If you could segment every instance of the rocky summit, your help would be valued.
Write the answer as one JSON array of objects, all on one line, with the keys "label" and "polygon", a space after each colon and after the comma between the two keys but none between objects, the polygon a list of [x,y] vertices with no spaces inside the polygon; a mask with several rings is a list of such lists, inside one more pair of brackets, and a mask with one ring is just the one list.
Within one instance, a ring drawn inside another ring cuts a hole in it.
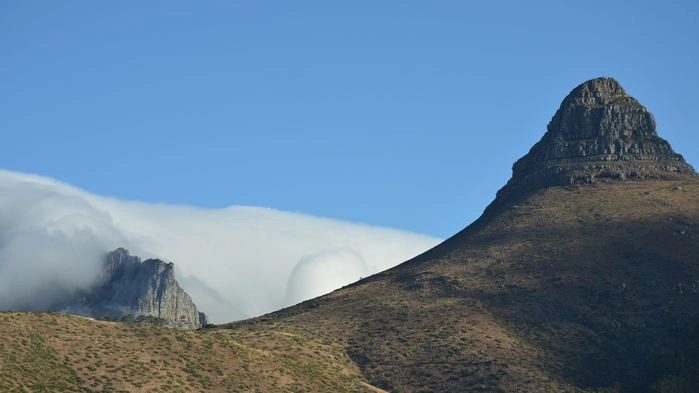
[{"label": "rocky summit", "polygon": [[132,256],[125,248],[119,248],[106,254],[102,272],[98,284],[89,290],[80,292],[65,304],[55,305],[54,309],[65,312],[89,316],[97,318],[156,324],[177,328],[188,329],[199,329],[207,323],[205,314],[199,312],[189,295],[181,288],[175,278],[174,264],[157,259],[150,259],[143,261],[137,256]]},{"label": "rocky summit", "polygon": [[650,178],[667,179],[676,178],[678,174],[695,174],[694,170],[679,154],[675,153],[667,141],[658,136],[654,117],[645,107],[627,93],[615,79],[606,77],[589,80],[578,86],[566,97],[548,125],[547,131],[539,142],[534,145],[528,153],[514,164],[511,183],[530,187],[535,186],[587,183],[602,179],[643,179]]}]

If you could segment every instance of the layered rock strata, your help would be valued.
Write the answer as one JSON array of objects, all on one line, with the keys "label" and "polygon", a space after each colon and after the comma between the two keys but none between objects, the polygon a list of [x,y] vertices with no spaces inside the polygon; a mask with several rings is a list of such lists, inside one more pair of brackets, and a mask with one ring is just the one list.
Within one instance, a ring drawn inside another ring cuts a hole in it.
[{"label": "layered rock strata", "polygon": [[658,136],[653,115],[633,97],[629,96],[618,82],[612,78],[604,77],[587,81],[577,87],[566,97],[548,125],[547,131],[540,141],[534,145],[528,153],[513,165],[513,176],[508,186],[526,185],[539,186],[590,183],[602,179],[620,180],[653,178],[668,179],[684,175],[695,175],[694,169],[679,154],[675,153],[667,141]]}]

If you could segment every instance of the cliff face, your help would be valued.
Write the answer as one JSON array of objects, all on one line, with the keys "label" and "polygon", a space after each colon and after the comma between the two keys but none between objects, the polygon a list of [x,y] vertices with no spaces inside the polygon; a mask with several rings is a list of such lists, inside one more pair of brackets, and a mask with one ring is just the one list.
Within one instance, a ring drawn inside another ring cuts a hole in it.
[{"label": "cliff face", "polygon": [[107,317],[113,319],[145,319],[170,327],[188,329],[197,329],[206,324],[206,316],[199,312],[188,294],[179,285],[174,276],[174,264],[155,259],[142,260],[138,257],[129,255],[127,250],[120,248],[107,254],[99,284],[89,291],[79,294],[67,305],[59,308],[68,311],[100,318]]},{"label": "cliff face", "polygon": [[599,179],[611,179],[615,180],[652,178],[669,179],[686,174],[695,174],[693,168],[685,162],[682,156],[674,152],[667,141],[658,136],[653,115],[635,99],[627,94],[620,84],[612,78],[604,77],[590,80],[573,89],[564,100],[547,127],[547,131],[540,141],[531,148],[530,152],[513,165],[512,185],[544,186],[594,182]]},{"label": "cliff face", "polygon": [[514,163],[512,176],[505,186],[497,192],[497,197],[486,210],[484,218],[525,197],[533,191],[548,187],[612,181],[648,180],[679,180],[698,177],[694,168],[672,149],[671,145],[657,134],[655,120],[652,114],[634,98],[629,95],[614,78],[601,77],[581,83],[566,96],[547,127],[547,131],[539,141],[533,145],[529,152]]}]

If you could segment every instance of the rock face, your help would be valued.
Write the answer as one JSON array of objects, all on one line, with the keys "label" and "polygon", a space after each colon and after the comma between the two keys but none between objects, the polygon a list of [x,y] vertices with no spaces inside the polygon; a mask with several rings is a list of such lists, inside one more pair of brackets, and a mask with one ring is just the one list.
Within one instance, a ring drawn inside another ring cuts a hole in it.
[{"label": "rock face", "polygon": [[671,179],[683,174],[695,174],[694,169],[684,161],[682,156],[674,152],[668,142],[658,136],[653,115],[635,99],[627,94],[620,84],[612,78],[603,77],[586,81],[577,87],[566,97],[548,125],[547,131],[540,141],[534,145],[528,153],[513,165],[513,177],[507,185],[513,187],[520,186],[537,187],[578,183],[590,183],[600,179],[611,179],[615,180],[652,178],[661,179]]},{"label": "rock face", "polygon": [[99,284],[90,291],[78,294],[69,304],[57,308],[74,313],[100,318],[108,317],[109,319],[147,321],[175,328],[198,329],[207,323],[205,314],[199,312],[190,297],[177,283],[174,273],[174,264],[155,259],[142,260],[136,256],[131,256],[127,250],[120,248],[106,254],[104,265]]}]

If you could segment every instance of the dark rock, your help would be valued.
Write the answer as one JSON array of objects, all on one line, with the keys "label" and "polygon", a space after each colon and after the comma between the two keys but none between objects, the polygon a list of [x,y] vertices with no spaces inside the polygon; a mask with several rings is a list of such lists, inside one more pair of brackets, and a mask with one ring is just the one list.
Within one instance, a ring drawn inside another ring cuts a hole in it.
[{"label": "dark rock", "polygon": [[536,187],[593,182],[600,179],[620,180],[653,178],[668,179],[684,175],[696,175],[693,168],[685,162],[682,156],[674,152],[669,143],[657,135],[654,117],[635,99],[627,94],[618,82],[612,78],[603,77],[587,81],[577,87],[566,97],[548,125],[547,131],[540,141],[534,145],[528,153],[513,165],[513,177],[507,185],[511,187],[520,186]]},{"label": "dark rock", "polygon": [[207,316],[206,314],[202,312],[198,312],[199,319],[199,323],[200,327],[205,327],[210,324]]},{"label": "dark rock", "polygon": [[106,254],[104,265],[99,284],[90,290],[80,293],[67,304],[58,305],[54,308],[69,312],[100,318],[108,318],[114,320],[145,321],[176,328],[191,329],[201,328],[208,323],[205,314],[199,312],[190,297],[179,285],[175,278],[174,264],[155,259],[149,259],[142,262],[139,257],[130,255],[127,250],[120,248]]}]

